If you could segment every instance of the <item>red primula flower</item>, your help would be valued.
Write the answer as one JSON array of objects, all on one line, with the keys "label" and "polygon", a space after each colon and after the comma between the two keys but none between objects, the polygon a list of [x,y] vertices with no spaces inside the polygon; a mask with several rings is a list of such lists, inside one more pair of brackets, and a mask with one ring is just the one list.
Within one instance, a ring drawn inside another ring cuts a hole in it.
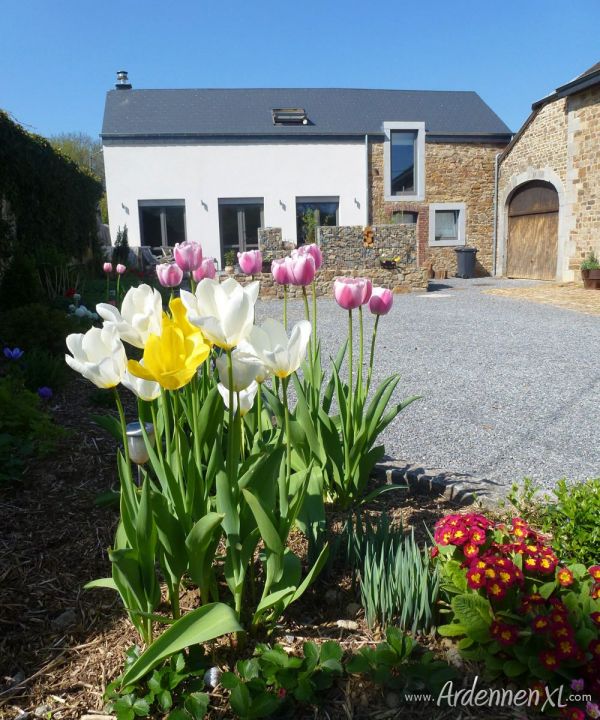
[{"label": "red primula flower", "polygon": [[600,626],[600,612],[594,612],[590,614],[590,617],[594,623],[595,624]]},{"label": "red primula flower", "polygon": [[530,556],[525,558],[524,563],[525,569],[534,571],[538,569],[539,569],[538,561],[539,560],[535,557]]},{"label": "red primula flower", "polygon": [[470,542],[476,545],[483,545],[486,541],[486,536],[485,532],[479,529],[473,529],[470,534]]},{"label": "red primula flower", "polygon": [[566,615],[562,612],[556,610],[551,613],[550,618],[554,626],[559,626],[567,624],[567,619]]},{"label": "red primula flower", "polygon": [[574,707],[569,708],[565,708],[561,709],[561,714],[568,720],[585,720],[585,713],[581,709]]},{"label": "red primula flower", "polygon": [[430,550],[430,557],[433,558],[437,557],[439,554],[439,548],[435,546],[432,546]]},{"label": "red primula flower", "polygon": [[558,570],[556,577],[558,582],[561,586],[566,587],[572,585],[574,581],[574,576],[571,570],[567,568],[562,568]]},{"label": "red primula flower", "polygon": [[496,639],[500,645],[507,646],[513,645],[518,639],[518,627],[507,624],[503,624],[503,625],[496,635]]},{"label": "red primula flower", "polygon": [[468,586],[473,589],[478,589],[482,587],[485,583],[485,579],[482,571],[476,568],[472,568],[467,571],[466,577]]},{"label": "red primula flower", "polygon": [[600,582],[600,565],[595,565],[588,568],[588,569],[589,574],[593,577],[592,578],[598,582]]},{"label": "red primula flower", "polygon": [[478,556],[479,551],[479,547],[474,544],[469,542],[464,545],[462,549],[464,556],[469,559],[473,558]]},{"label": "red primula flower", "polygon": [[550,621],[548,617],[543,615],[537,615],[532,622],[532,629],[536,632],[544,632],[550,629]]},{"label": "red primula flower", "polygon": [[566,625],[560,625],[552,624],[551,629],[553,639],[557,642],[564,639],[571,639],[574,637],[574,633],[572,629]]},{"label": "red primula flower", "polygon": [[597,583],[591,590],[591,597],[594,599],[599,599],[600,597],[600,583]]},{"label": "red primula flower", "polygon": [[457,526],[451,534],[451,543],[457,545],[463,545],[468,540],[469,536],[464,526]]},{"label": "red primula flower", "polygon": [[558,563],[558,559],[549,555],[543,555],[539,560],[538,565],[538,569],[543,573],[550,573],[554,571]]},{"label": "red primula flower", "polygon": [[498,581],[494,581],[486,585],[486,588],[489,595],[495,599],[499,600],[505,597],[506,593],[506,588],[502,586]]},{"label": "red primula flower", "polygon": [[545,650],[540,653],[539,658],[540,662],[549,670],[556,670],[559,666],[559,659],[556,652],[551,650]]},{"label": "red primula flower", "polygon": [[578,649],[574,641],[570,639],[563,639],[558,642],[556,649],[558,656],[562,659],[571,659],[575,657],[577,653]]},{"label": "red primula flower", "polygon": [[596,639],[590,642],[588,646],[588,651],[592,653],[592,655],[596,658],[600,658],[600,640]]}]

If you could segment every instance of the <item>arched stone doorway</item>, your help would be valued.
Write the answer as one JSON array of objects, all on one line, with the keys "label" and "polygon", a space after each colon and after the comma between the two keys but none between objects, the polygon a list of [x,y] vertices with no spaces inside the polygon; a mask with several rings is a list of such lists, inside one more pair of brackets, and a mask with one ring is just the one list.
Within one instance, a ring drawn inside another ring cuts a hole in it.
[{"label": "arched stone doorway", "polygon": [[551,183],[540,180],[533,180],[517,187],[509,198],[508,209],[508,227],[506,261],[506,275],[510,277],[547,280],[554,280],[557,275],[559,211],[559,197],[555,188]]}]

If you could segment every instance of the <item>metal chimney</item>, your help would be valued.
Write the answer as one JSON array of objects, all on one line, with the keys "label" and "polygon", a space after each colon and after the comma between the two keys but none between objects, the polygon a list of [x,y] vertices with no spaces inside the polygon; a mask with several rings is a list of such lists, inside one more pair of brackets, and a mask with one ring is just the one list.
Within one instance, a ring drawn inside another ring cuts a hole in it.
[{"label": "metal chimney", "polygon": [[127,90],[132,88],[132,86],[129,82],[128,77],[128,72],[124,70],[117,71],[117,81],[115,86],[117,90]]}]

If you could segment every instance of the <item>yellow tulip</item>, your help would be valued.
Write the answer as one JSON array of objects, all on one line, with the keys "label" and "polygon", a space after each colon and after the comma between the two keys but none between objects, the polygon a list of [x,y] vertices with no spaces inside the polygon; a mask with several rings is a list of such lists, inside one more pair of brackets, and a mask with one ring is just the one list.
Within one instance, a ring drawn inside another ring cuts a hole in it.
[{"label": "yellow tulip", "polygon": [[129,359],[128,369],[131,374],[144,379],[157,382],[166,390],[177,390],[190,382],[199,367],[209,355],[210,347],[201,332],[187,320],[186,309],[178,298],[170,302],[171,317],[163,313],[161,336],[152,334],[148,338],[144,347],[143,364]]}]

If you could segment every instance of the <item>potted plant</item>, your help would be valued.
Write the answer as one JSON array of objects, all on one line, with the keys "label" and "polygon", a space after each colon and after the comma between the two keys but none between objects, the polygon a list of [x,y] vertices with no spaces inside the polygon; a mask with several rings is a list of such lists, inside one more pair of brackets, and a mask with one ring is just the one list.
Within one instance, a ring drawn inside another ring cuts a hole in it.
[{"label": "potted plant", "polygon": [[600,289],[600,263],[594,251],[590,251],[586,259],[582,262],[580,266],[584,287],[590,289]]},{"label": "potted plant", "polygon": [[236,262],[237,256],[236,252],[233,250],[229,250],[225,252],[224,258],[225,262],[225,266],[224,271],[227,273],[232,274],[234,271],[234,267]]},{"label": "potted plant", "polygon": [[399,258],[395,258],[382,255],[380,258],[380,264],[382,268],[392,270],[396,269]]}]

